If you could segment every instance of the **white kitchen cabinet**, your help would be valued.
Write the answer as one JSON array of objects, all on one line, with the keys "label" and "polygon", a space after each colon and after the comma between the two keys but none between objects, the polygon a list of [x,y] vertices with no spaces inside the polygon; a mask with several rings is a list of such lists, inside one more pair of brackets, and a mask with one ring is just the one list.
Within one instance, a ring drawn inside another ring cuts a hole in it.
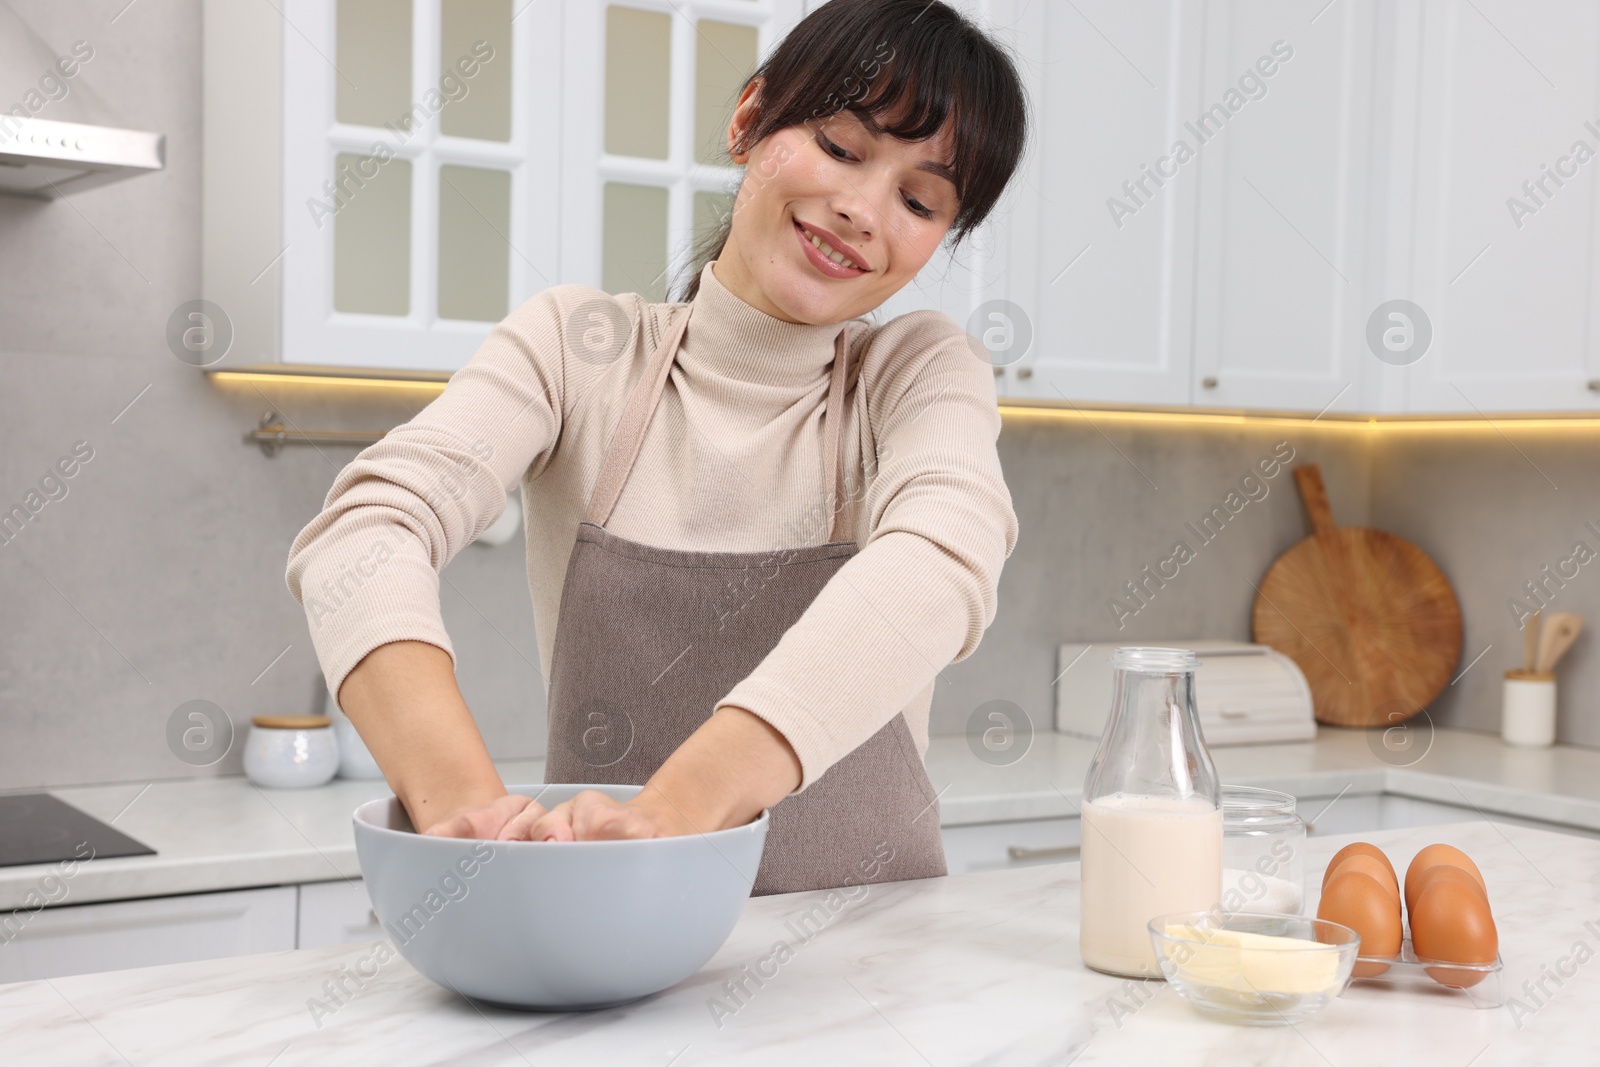
[{"label": "white kitchen cabinet", "polygon": [[590,285],[612,292],[638,292],[654,303],[665,301],[689,262],[692,243],[728,214],[741,170],[727,164],[726,132],[741,83],[805,13],[801,0],[588,0],[564,4],[561,30],[563,82],[561,280]]},{"label": "white kitchen cabinet", "polygon": [[1400,26],[1418,59],[1402,89],[1416,98],[1414,155],[1397,161],[1397,176],[1419,190],[1391,239],[1409,263],[1414,293],[1396,285],[1395,295],[1416,300],[1433,322],[1432,348],[1414,364],[1383,369],[1388,406],[1417,412],[1600,411],[1600,357],[1593,339],[1600,324],[1600,264],[1594,253],[1600,230],[1595,174],[1600,165],[1600,65],[1596,61],[1600,6],[1576,0],[1542,3],[1534,20],[1515,4],[1462,0],[1427,0]]},{"label": "white kitchen cabinet", "polygon": [[281,950],[371,942],[388,937],[373,913],[362,879],[55,907],[36,912],[13,912],[5,925],[18,935],[0,945],[0,983]]},{"label": "white kitchen cabinet", "polygon": [[[1001,398],[1059,402],[1381,414],[1600,411],[1600,357],[1588,340],[1600,326],[1600,212],[1592,171],[1600,165],[1599,8],[1574,0],[1551,4],[1530,24],[1513,4],[1442,0],[1353,0],[1306,9],[1258,0],[1127,5],[1085,0],[1075,4],[1032,5],[1018,15],[1020,53],[1038,111],[1036,152],[1019,180],[1028,192],[1012,212],[1012,274],[1032,280],[1022,305],[1035,330],[1032,354],[999,376]],[[1367,335],[1380,306],[1395,299],[1419,304],[1432,338],[1418,357],[1376,355]],[[1193,157],[1177,161],[1179,141]]]},{"label": "white kitchen cabinet", "polygon": [[15,936],[0,946],[0,983],[294,949],[296,936],[296,887],[278,887],[43,908],[36,912],[17,911],[8,918],[8,926],[21,926]]},{"label": "white kitchen cabinet", "polygon": [[296,948],[313,948],[352,943],[368,943],[388,937],[373,911],[362,879],[303,884],[298,886],[299,898],[298,930]]},{"label": "white kitchen cabinet", "polygon": [[1014,216],[1017,273],[1033,277],[1034,353],[1004,372],[999,391],[1007,398],[1058,402],[1259,409],[1356,410],[1363,393],[1347,387],[1361,371],[1358,349],[1366,299],[1362,255],[1367,227],[1367,113],[1371,105],[1371,4],[1356,0],[1309,34],[1304,13],[1248,0],[1174,3],[1033,5],[1022,14],[1031,92],[1039,107],[1038,155],[1023,177],[1032,194]]},{"label": "white kitchen cabinet", "polygon": [[[277,362],[423,371],[458,369],[508,310],[560,279],[559,224],[562,209],[558,169],[547,162],[562,122],[561,21],[569,6],[548,0],[514,9],[511,0],[209,0],[203,6],[203,96],[202,295],[225,315],[233,336],[223,367]],[[217,364],[222,352],[196,352],[197,365]]]},{"label": "white kitchen cabinet", "polygon": [[[1338,798],[1302,796],[1297,808],[1315,836],[1358,833],[1383,829],[1430,826],[1463,821],[1488,821],[1600,839],[1600,831],[1495,813],[1486,816],[1469,806],[1451,804],[1388,793],[1342,796]],[[944,826],[941,831],[950,875],[1057,862],[1078,862],[1082,822],[1077,816]]]},{"label": "white kitchen cabinet", "polygon": [[798,0],[310,0],[218,0],[205,3],[203,294],[231,321],[233,338],[226,366],[279,362],[407,371],[459,369],[506,312],[537,292],[560,283],[580,283],[663,301],[690,258],[691,242],[727,214],[740,171],[723,163],[726,124],[742,81],[806,11]]},{"label": "white kitchen cabinet", "polygon": [[1076,861],[1081,829],[1079,818],[1069,817],[1010,821],[943,827],[941,831],[948,871],[951,875],[1035,865],[1042,863]]},{"label": "white kitchen cabinet", "polygon": [[[1036,109],[1029,160],[1017,178],[1009,225],[1012,235],[1011,286],[1034,334],[1029,354],[1005,369],[996,386],[1004,399],[1184,406],[1190,402],[1198,176],[1192,161],[1148,196],[1130,197],[1123,184],[1137,181],[1167,153],[1182,122],[1199,111],[1204,23],[1201,6],[1181,3],[1120,4],[1112,0],[1085,0],[1077,4],[1017,4],[1013,19],[1021,67]],[[1130,205],[1131,215],[1108,207],[1114,198]]]},{"label": "white kitchen cabinet", "polygon": [[1496,813],[1483,813],[1471,807],[1387,793],[1359,795],[1346,795],[1331,803],[1334,798],[1301,797],[1298,804],[1299,814],[1309,822],[1308,832],[1317,836],[1364,832],[1372,830],[1427,826],[1466,821],[1485,821],[1589,837],[1600,838],[1600,832],[1578,827]]},{"label": "white kitchen cabinet", "polygon": [[1369,244],[1371,206],[1374,14],[1372,0],[1346,0],[1311,23],[1304,9],[1254,0],[1213,0],[1206,7],[1202,101],[1178,137],[1193,145],[1208,136],[1180,178],[1199,184],[1192,402],[1228,408],[1355,411],[1362,407],[1361,375],[1374,358],[1364,344],[1364,324],[1374,303],[1364,253]]}]

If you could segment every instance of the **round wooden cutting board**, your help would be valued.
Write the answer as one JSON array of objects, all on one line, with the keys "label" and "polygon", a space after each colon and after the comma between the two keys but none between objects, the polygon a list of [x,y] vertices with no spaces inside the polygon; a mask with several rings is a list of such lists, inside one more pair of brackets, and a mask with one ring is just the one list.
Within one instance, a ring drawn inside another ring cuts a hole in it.
[{"label": "round wooden cutting board", "polygon": [[1446,576],[1424,552],[1397,536],[1372,528],[1336,527],[1317,465],[1295,468],[1296,481],[1315,532],[1285,552],[1272,565],[1258,587],[1253,612],[1253,639],[1290,656],[1305,674],[1312,692],[1316,720],[1333,726],[1392,726],[1426,707],[1450,681],[1460,657],[1462,622],[1458,601]]}]

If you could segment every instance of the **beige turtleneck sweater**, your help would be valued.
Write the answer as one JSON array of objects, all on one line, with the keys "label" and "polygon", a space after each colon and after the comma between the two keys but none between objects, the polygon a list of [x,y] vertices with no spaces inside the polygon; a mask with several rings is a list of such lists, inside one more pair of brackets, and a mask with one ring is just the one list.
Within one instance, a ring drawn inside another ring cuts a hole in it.
[{"label": "beige turtleneck sweater", "polygon": [[[823,499],[823,415],[836,333],[851,328],[854,370],[843,437],[846,534],[860,546],[764,660],[717,704],[746,708],[773,725],[793,746],[804,770],[798,793],[902,710],[924,756],[934,681],[944,667],[971,654],[995,614],[998,576],[1019,529],[994,445],[1001,425],[990,364],[956,322],[942,313],[918,310],[877,327],[863,320],[828,325],[790,324],[753,308],[723,286],[708,263],[675,365],[607,529],[633,541],[681,549],[754,551],[823,543],[830,533]],[[330,693],[371,649],[397,640],[429,641],[455,656],[441,619],[438,572],[502,512],[510,489],[521,484],[526,534],[526,564],[546,689],[565,570],[604,449],[675,305],[566,283],[544,290],[511,312],[429,406],[362,452],[338,474],[319,514],[293,540],[285,578],[303,608]],[[596,350],[607,319],[624,328],[618,344]]]}]

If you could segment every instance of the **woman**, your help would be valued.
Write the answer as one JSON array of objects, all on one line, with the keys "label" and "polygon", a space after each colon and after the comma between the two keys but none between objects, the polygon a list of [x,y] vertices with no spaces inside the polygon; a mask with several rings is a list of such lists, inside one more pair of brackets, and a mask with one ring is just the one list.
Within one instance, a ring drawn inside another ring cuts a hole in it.
[{"label": "woman", "polygon": [[[989,362],[949,316],[923,310],[876,327],[862,318],[913,279],[953,227],[960,241],[991,212],[1015,169],[1025,138],[1025,97],[1009,59],[975,27],[938,0],[832,0],[801,22],[744,85],[727,133],[731,160],[747,169],[729,219],[703,250],[681,301],[657,304],[568,283],[537,293],[503,321],[437,399],[346,467],[291,549],[286,580],[305,608],[326,679],[421,833],[533,842],[668,836],[739,826],[772,809],[756,894],[945,875],[937,800],[923,766],[933,683],[942,667],[971,653],[994,614],[997,577],[1018,530],[994,445],[1000,426]],[[437,572],[495,518],[520,480],[526,521],[528,571],[549,705],[547,782],[644,784],[627,803],[590,790],[551,808],[505,790],[454,680],[452,647],[440,621]]]}]

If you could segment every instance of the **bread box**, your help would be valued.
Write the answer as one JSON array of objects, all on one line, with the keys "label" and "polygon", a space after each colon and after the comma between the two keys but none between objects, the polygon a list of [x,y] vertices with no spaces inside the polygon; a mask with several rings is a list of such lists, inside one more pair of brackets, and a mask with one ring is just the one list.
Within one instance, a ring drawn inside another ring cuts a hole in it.
[{"label": "bread box", "polygon": [[1202,640],[1063,644],[1059,648],[1056,683],[1056,731],[1098,740],[1111,706],[1113,675],[1109,662],[1113,649],[1131,644],[1194,649],[1203,664],[1195,675],[1195,698],[1205,742],[1210,746],[1310,740],[1316,733],[1310,688],[1304,675],[1292,660],[1267,646],[1234,641]]}]

